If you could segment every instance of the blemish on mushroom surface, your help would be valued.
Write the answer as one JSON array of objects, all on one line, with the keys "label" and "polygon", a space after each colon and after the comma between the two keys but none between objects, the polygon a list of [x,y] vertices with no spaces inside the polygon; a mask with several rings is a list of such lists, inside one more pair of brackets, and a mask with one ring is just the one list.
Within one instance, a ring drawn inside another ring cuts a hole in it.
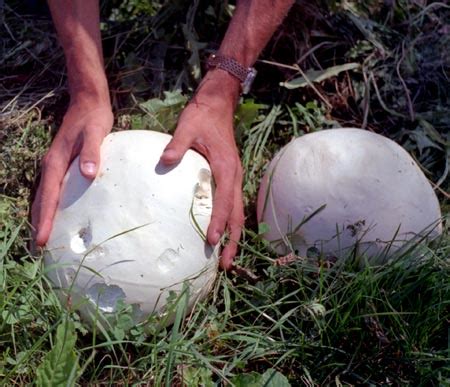
[{"label": "blemish on mushroom surface", "polygon": [[96,247],[92,248],[91,249],[86,256],[86,258],[87,260],[96,259],[100,258],[106,255],[107,251],[107,250],[105,247],[101,246],[94,246]]},{"label": "blemish on mushroom surface", "polygon": [[126,296],[123,290],[119,286],[115,285],[107,285],[103,283],[96,283],[87,290],[86,295],[89,300],[97,306],[100,311],[108,313],[113,313],[116,309],[117,302],[120,300],[125,300]]},{"label": "blemish on mushroom surface", "polygon": [[91,228],[89,222],[88,225],[85,227],[80,228],[78,232],[71,239],[70,245],[73,252],[77,254],[81,254],[85,252],[88,248],[90,244],[92,241],[92,233]]},{"label": "blemish on mushroom surface", "polygon": [[65,272],[66,279],[69,285],[71,285],[75,279],[76,275],[76,273],[75,269],[71,268],[67,268]]},{"label": "blemish on mushroom surface", "polygon": [[210,215],[212,210],[212,196],[211,174],[209,170],[201,168],[199,172],[198,177],[198,182],[194,187],[193,210],[194,214]]},{"label": "blemish on mushroom surface", "polygon": [[162,273],[166,273],[173,269],[175,266],[180,256],[179,255],[174,249],[168,248],[157,258],[156,263],[158,268]]}]

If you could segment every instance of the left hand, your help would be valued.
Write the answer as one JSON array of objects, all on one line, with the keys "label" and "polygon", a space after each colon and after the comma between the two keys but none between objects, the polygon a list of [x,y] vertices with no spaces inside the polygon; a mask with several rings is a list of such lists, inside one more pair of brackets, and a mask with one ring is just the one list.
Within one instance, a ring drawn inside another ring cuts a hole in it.
[{"label": "left hand", "polygon": [[233,116],[237,97],[239,93],[239,85],[224,72],[216,70],[214,75],[205,79],[194,97],[181,114],[174,136],[162,154],[161,161],[168,166],[180,162],[186,151],[190,148],[194,149],[206,157],[210,164],[216,186],[211,219],[207,233],[207,240],[213,246],[219,243],[221,237],[227,230],[229,239],[221,254],[221,266],[226,270],[231,269],[244,222],[242,187],[243,174],[237,147],[234,139]]}]

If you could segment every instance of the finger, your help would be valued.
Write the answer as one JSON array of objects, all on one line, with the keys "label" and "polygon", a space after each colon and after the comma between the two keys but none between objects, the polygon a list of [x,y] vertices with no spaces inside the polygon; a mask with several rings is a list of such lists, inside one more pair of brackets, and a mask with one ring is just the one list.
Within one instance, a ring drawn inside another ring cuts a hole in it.
[{"label": "finger", "polygon": [[186,130],[184,133],[177,128],[173,138],[166,147],[161,156],[160,159],[164,164],[168,165],[172,165],[180,162],[186,152],[192,145],[192,140],[191,136],[188,136]]},{"label": "finger", "polygon": [[100,147],[104,138],[104,131],[96,127],[88,128],[84,131],[84,136],[82,146],[79,157],[79,165],[81,174],[85,177],[89,179],[94,179],[96,176],[98,171],[100,160]]},{"label": "finger", "polygon": [[42,165],[41,178],[32,209],[32,223],[35,230],[35,241],[38,246],[44,246],[47,241],[51,231],[53,219],[58,204],[61,184],[68,166],[69,162],[68,154],[61,153],[57,157],[55,151],[51,151],[43,158]]},{"label": "finger", "polygon": [[234,189],[234,206],[228,222],[229,237],[229,241],[222,251],[220,265],[225,270],[229,270],[232,266],[238,248],[238,244],[241,237],[242,230],[244,223],[244,213],[242,189],[242,175],[241,168],[240,165]]},{"label": "finger", "polygon": [[235,164],[235,162],[229,162],[216,156],[216,158],[210,161],[211,168],[216,184],[216,188],[214,196],[211,220],[208,228],[207,235],[208,242],[212,245],[216,245],[219,241],[224,231],[234,205],[234,191],[235,175],[236,167],[230,164]]},{"label": "finger", "polygon": [[238,245],[241,235],[242,229],[242,225],[237,225],[230,226],[230,238],[228,244],[223,248],[220,261],[220,265],[224,270],[228,270],[232,268],[234,259],[236,255],[238,249]]}]

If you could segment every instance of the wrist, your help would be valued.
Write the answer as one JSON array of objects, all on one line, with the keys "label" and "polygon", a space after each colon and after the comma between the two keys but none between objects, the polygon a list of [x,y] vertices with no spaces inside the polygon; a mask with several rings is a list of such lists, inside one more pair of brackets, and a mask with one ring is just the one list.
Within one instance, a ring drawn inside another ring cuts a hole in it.
[{"label": "wrist", "polygon": [[197,89],[195,96],[196,99],[205,99],[211,101],[212,99],[221,103],[224,108],[230,108],[234,110],[239,100],[241,88],[241,84],[239,80],[225,70],[219,68],[215,68],[208,71]]},{"label": "wrist", "polygon": [[110,100],[108,82],[104,70],[100,68],[96,70],[71,67],[68,66],[68,84],[71,103],[85,102],[95,104],[106,104],[110,105]]},{"label": "wrist", "polygon": [[111,108],[111,104],[108,90],[88,89],[79,89],[75,91],[70,91],[70,105],[86,106],[87,108],[98,107],[98,106],[107,107]]},{"label": "wrist", "polygon": [[72,89],[70,92],[70,106],[76,106],[85,110],[90,110],[100,108],[106,108],[111,109],[111,103],[108,89],[106,88],[99,89],[101,88],[79,88],[73,91]]},{"label": "wrist", "polygon": [[217,53],[210,55],[207,62],[208,68],[215,68],[219,69],[224,70],[234,77],[240,81],[241,89],[241,94],[247,94],[251,88],[253,82],[257,74],[256,70],[252,67],[246,67],[236,60],[234,58]]}]

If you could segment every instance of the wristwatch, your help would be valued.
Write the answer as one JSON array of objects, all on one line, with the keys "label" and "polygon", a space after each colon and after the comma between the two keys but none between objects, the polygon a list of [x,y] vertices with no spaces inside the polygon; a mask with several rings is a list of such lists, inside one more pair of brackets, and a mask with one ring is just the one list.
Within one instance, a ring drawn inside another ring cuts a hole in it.
[{"label": "wristwatch", "polygon": [[249,91],[256,76],[257,72],[253,67],[246,67],[240,64],[239,62],[232,58],[217,54],[211,54],[207,61],[207,65],[208,69],[214,68],[218,68],[226,71],[235,77],[241,82],[242,94],[247,94]]}]

